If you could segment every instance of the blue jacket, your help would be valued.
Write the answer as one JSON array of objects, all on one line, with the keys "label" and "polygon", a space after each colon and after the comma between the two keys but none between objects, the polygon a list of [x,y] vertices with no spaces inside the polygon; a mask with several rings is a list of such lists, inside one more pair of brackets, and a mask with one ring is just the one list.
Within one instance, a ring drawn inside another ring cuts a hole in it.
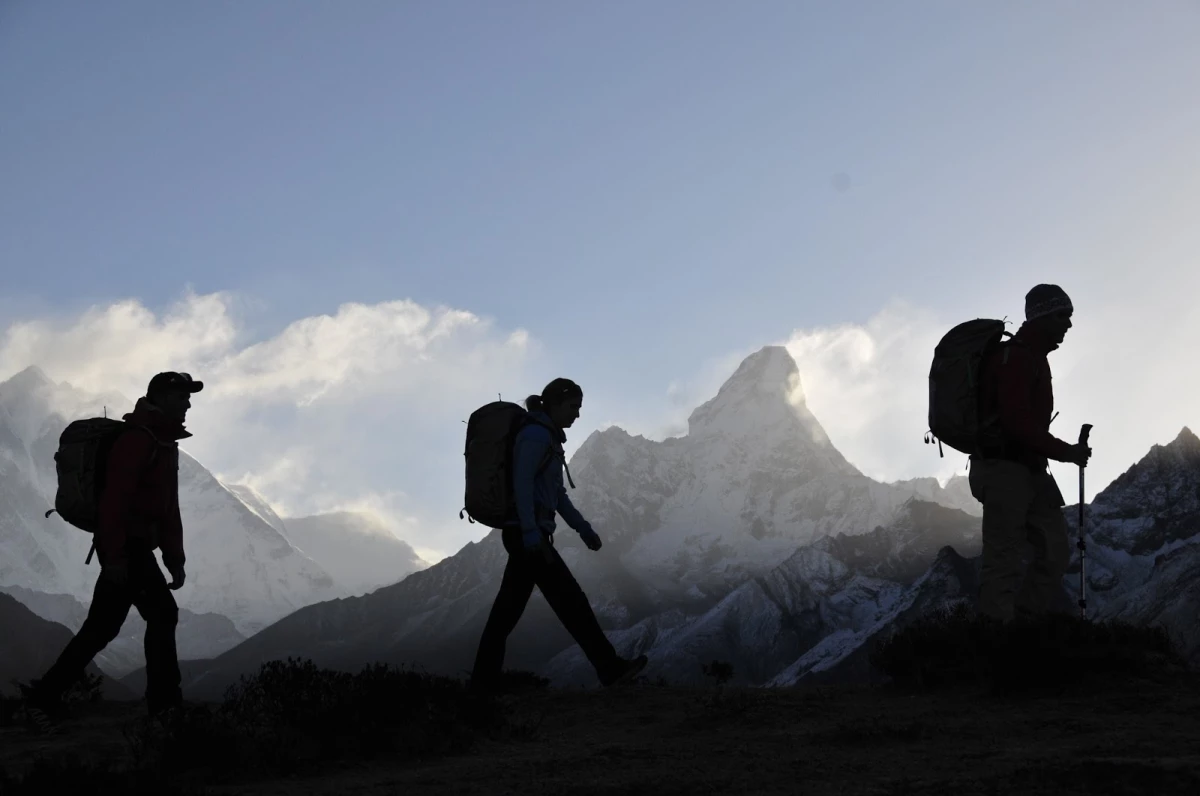
[{"label": "blue jacket", "polygon": [[[528,547],[538,541],[540,535],[552,535],[556,529],[555,513],[560,514],[570,527],[583,536],[592,531],[591,526],[574,506],[567,494],[563,481],[565,433],[554,426],[548,415],[542,412],[530,412],[532,421],[519,431],[515,439],[513,458],[514,495],[517,514],[525,543]],[[545,463],[539,475],[538,469]]]}]

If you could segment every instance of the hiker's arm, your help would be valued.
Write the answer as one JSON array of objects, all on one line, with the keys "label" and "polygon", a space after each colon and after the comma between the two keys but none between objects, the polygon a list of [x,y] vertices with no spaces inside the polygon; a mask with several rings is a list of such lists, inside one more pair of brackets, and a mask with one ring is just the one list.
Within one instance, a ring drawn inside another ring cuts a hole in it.
[{"label": "hiker's arm", "polygon": [[109,562],[123,559],[127,525],[132,501],[137,489],[142,472],[148,462],[154,444],[147,434],[137,431],[128,431],[119,435],[112,445],[106,467],[105,486],[99,502],[98,513],[98,527],[93,540],[102,566]]},{"label": "hiker's arm", "polygon": [[534,501],[535,480],[538,467],[548,452],[550,441],[548,432],[537,426],[528,426],[517,435],[514,445],[513,462],[513,491],[517,514],[522,532],[527,533],[538,529]]},{"label": "hiker's arm", "polygon": [[558,498],[557,507],[558,512],[572,529],[581,534],[592,529],[589,522],[586,520],[575,506],[569,497],[565,487],[561,487]]},{"label": "hiker's arm", "polygon": [[182,522],[178,496],[177,471],[173,487],[174,493],[173,505],[168,515],[167,522],[160,540],[163,562],[167,569],[173,573],[184,565],[185,561],[183,546],[183,535]]},{"label": "hiker's arm", "polygon": [[1007,435],[1027,448],[1056,461],[1070,461],[1073,451],[1071,444],[1055,438],[1049,431],[1038,428],[1033,419],[1031,401],[1033,386],[1037,365],[1036,360],[1014,345],[1007,363],[1001,366],[1002,377],[998,389],[1000,422]]}]

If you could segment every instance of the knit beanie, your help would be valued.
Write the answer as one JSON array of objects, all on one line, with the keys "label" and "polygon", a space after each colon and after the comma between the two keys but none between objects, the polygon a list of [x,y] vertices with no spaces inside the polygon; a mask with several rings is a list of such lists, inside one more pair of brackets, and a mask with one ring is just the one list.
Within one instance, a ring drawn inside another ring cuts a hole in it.
[{"label": "knit beanie", "polygon": [[1072,302],[1065,292],[1057,285],[1039,284],[1029,291],[1026,297],[1025,310],[1027,322],[1064,310],[1073,311]]}]

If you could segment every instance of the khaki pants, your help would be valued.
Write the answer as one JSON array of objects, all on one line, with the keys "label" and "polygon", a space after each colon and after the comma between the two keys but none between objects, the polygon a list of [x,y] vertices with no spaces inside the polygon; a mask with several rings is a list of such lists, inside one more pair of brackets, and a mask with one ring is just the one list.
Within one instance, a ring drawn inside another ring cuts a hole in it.
[{"label": "khaki pants", "polygon": [[[1047,471],[1036,472],[1021,463],[999,459],[972,459],[969,480],[973,496],[983,504],[983,550],[979,600],[981,613],[1003,621],[1012,621],[1015,612],[1070,613],[1070,603],[1063,586],[1063,578],[1070,559],[1069,529],[1062,512],[1064,501],[1053,476]],[[1021,569],[1030,545],[1032,557],[1022,586]]]}]

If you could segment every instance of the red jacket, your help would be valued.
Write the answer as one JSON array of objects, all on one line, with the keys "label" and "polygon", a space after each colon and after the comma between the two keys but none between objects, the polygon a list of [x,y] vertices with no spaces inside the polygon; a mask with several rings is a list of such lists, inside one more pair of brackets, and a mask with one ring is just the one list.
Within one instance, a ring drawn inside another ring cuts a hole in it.
[{"label": "red jacket", "polygon": [[[136,539],[153,549],[162,548],[164,564],[170,569],[185,564],[178,494],[178,440],[192,436],[179,421],[172,420],[142,397],[131,412],[122,419],[148,429],[130,429],[121,434],[113,444],[106,466],[105,486],[100,499],[98,528],[94,541],[101,564],[124,558],[127,540]],[[151,465],[151,453],[156,454]]]},{"label": "red jacket", "polygon": [[1048,459],[1068,461],[1073,445],[1057,438],[1049,432],[1054,405],[1051,370],[1046,356],[1058,346],[1045,342],[1029,324],[1024,324],[1011,339],[996,352],[985,365],[981,378],[986,414],[997,412],[1004,439],[1004,450],[985,453],[1021,462],[1038,471],[1047,469]]}]

